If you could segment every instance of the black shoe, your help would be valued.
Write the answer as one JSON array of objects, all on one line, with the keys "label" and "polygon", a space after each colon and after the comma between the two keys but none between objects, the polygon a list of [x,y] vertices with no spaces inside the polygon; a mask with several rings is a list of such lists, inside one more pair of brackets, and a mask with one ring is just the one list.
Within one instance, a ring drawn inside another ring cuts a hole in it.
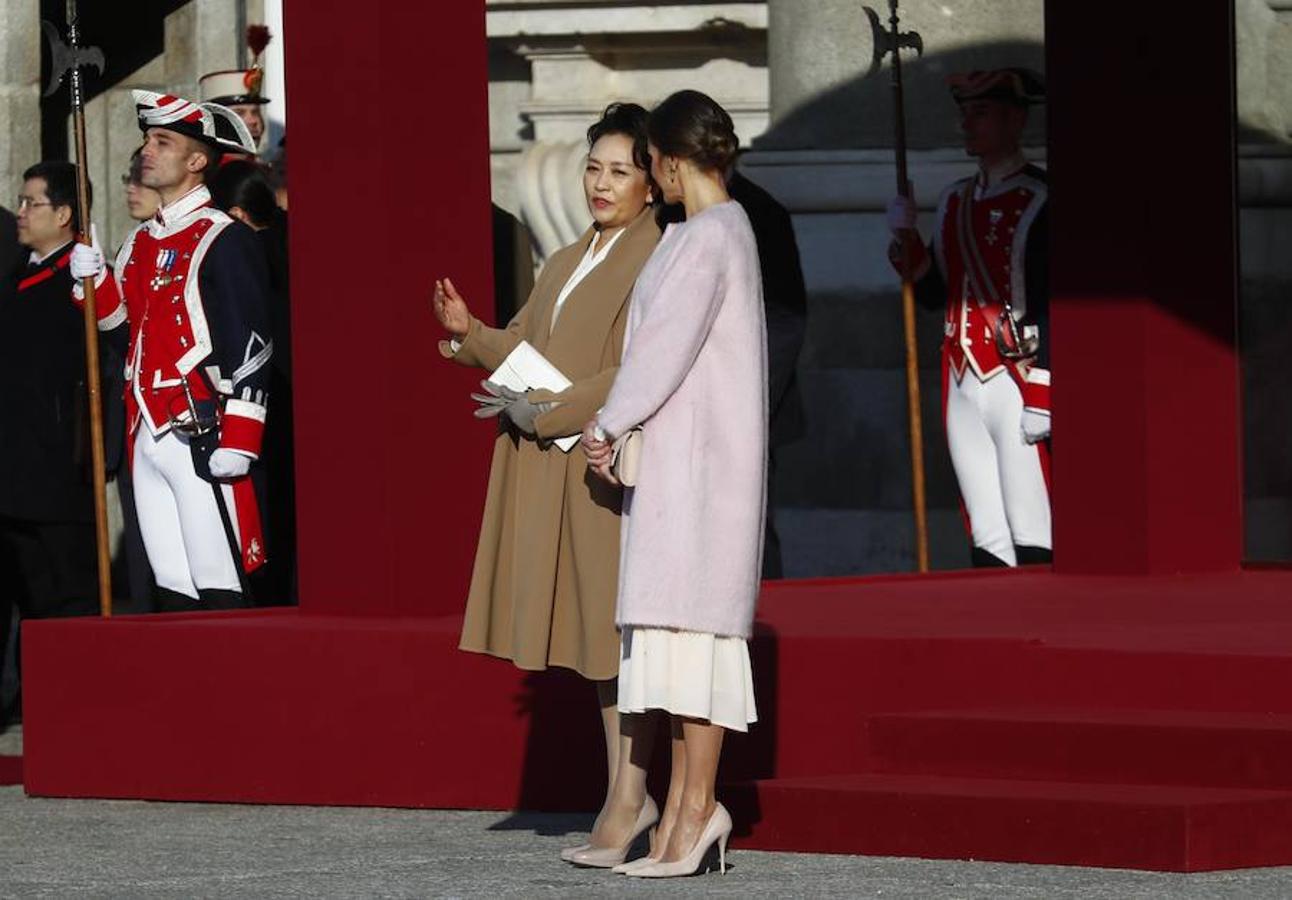
[{"label": "black shoe", "polygon": [[1053,553],[1050,549],[1034,546],[1016,545],[1016,555],[1019,565],[1053,564]]},{"label": "black shoe", "polygon": [[158,586],[155,591],[155,609],[159,612],[181,612],[196,611],[204,608],[198,599],[173,590]]},{"label": "black shoe", "polygon": [[1004,567],[1010,567],[1010,564],[985,549],[974,546],[971,551],[971,558],[973,566],[979,568]]},{"label": "black shoe", "polygon": [[237,609],[246,608],[248,605],[242,593],[238,591],[219,589],[199,589],[200,602],[198,608],[217,610]]},{"label": "black shoe", "polygon": [[5,706],[0,711],[0,733],[7,731],[10,727],[21,724],[23,719],[22,712],[22,699],[20,693],[11,703]]}]

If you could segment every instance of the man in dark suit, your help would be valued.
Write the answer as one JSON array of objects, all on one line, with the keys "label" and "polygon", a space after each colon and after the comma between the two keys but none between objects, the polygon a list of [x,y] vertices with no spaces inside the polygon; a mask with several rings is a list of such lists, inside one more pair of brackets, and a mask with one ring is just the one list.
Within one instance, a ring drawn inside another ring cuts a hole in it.
[{"label": "man in dark suit", "polygon": [[96,564],[83,319],[73,302],[69,258],[80,223],[77,207],[75,166],[65,162],[44,162],[26,170],[18,209],[17,238],[29,254],[14,286],[0,298],[0,432],[0,498],[0,633],[7,634],[15,606],[23,618],[87,615],[97,612]]},{"label": "man in dark suit", "polygon": [[[16,217],[6,208],[0,206],[0,309],[6,308],[16,290],[21,247],[18,243]],[[11,681],[9,667],[4,664],[11,634],[8,615],[0,612],[0,625],[3,629],[0,633],[0,732],[9,720],[8,709],[9,692]],[[0,597],[0,607],[8,608],[8,600]]]},{"label": "man in dark suit", "polygon": [[[777,579],[784,577],[781,550],[774,517],[774,480],[778,449],[802,437],[806,428],[797,378],[797,363],[806,336],[807,293],[790,212],[766,190],[733,167],[726,174],[729,196],[741,205],[750,221],[759,255],[767,335],[769,436],[768,485],[762,578]],[[686,220],[681,203],[659,208],[656,218],[661,228]]]},{"label": "man in dark suit", "polygon": [[806,290],[791,215],[769,192],[734,170],[728,180],[729,193],[744,209],[750,220],[759,252],[768,340],[769,420],[769,486],[763,561],[763,578],[779,578],[783,576],[779,537],[775,528],[772,486],[778,449],[802,436],[805,426],[797,381],[797,363],[806,332]]},{"label": "man in dark suit", "polygon": [[6,297],[16,289],[17,272],[22,248],[17,239],[17,220],[13,213],[4,207],[0,207],[0,297]]}]

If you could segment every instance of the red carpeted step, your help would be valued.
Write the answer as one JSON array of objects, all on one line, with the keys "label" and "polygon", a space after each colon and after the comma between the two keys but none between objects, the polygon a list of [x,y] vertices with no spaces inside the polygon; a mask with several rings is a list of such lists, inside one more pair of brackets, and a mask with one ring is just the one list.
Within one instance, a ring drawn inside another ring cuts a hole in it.
[{"label": "red carpeted step", "polygon": [[874,770],[896,773],[1154,784],[1170,784],[1292,790],[1292,715],[1185,711],[1083,710],[997,710],[987,709],[877,715],[868,722],[867,730]]},{"label": "red carpeted step", "polygon": [[23,783],[23,756],[0,755],[0,786],[19,785]]},{"label": "red carpeted step", "polygon": [[762,849],[1120,867],[1169,871],[1196,871],[1292,863],[1292,792],[1165,786],[1123,785],[874,774],[864,775],[765,780],[727,788],[722,794],[738,823],[754,823],[739,846]]}]

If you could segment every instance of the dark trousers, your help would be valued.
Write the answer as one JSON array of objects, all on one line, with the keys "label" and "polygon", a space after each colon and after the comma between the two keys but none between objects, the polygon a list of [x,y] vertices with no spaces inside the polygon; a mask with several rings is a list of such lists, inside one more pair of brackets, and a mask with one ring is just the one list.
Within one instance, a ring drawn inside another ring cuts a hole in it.
[{"label": "dark trousers", "polygon": [[153,611],[155,585],[140,531],[134,498],[133,484],[128,465],[122,464],[116,476],[123,517],[123,528],[121,546],[114,568],[113,584],[114,598],[114,611],[122,613],[141,613]]},{"label": "dark trousers", "polygon": [[[15,609],[25,619],[93,615],[98,612],[97,565],[94,526],[90,523],[47,523],[0,517],[0,634],[8,636]],[[0,672],[4,666],[4,647],[0,644]]]}]

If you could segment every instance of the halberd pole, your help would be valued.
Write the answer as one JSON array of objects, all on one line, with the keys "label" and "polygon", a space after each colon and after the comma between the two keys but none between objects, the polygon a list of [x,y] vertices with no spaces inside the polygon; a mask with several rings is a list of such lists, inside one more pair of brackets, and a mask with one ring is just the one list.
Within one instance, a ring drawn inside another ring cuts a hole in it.
[{"label": "halberd pole", "polygon": [[[98,324],[94,278],[88,277],[82,280],[84,295],[84,326],[90,423],[98,578],[99,607],[102,617],[110,617],[112,612],[110,558],[106,496],[106,467],[101,392]],[[88,245],[92,241],[88,226],[90,209],[83,93],[81,67],[94,64],[102,74],[104,58],[98,48],[80,48],[79,43],[79,24],[76,0],[67,0],[68,43],[64,45],[58,39],[57,30],[47,22],[43,26],[51,45],[51,63],[50,83],[46,96],[57,89],[65,74],[69,77],[76,157],[77,191],[80,230],[78,241]]]},{"label": "halberd pole", "polygon": [[[907,240],[918,239],[918,233],[904,233],[898,236],[901,243],[902,283],[902,303],[905,343],[913,509],[915,522],[917,572],[929,572],[929,561],[922,425],[914,291]],[[870,7],[864,7],[872,26],[874,52],[870,73],[877,71],[886,55],[892,55],[890,71],[894,105],[894,127],[897,191],[900,196],[910,199],[910,186],[908,178],[902,71],[900,51],[904,46],[923,54],[922,38],[915,32],[902,33],[899,28],[898,0],[889,0],[889,30],[882,27],[878,14]]]}]

